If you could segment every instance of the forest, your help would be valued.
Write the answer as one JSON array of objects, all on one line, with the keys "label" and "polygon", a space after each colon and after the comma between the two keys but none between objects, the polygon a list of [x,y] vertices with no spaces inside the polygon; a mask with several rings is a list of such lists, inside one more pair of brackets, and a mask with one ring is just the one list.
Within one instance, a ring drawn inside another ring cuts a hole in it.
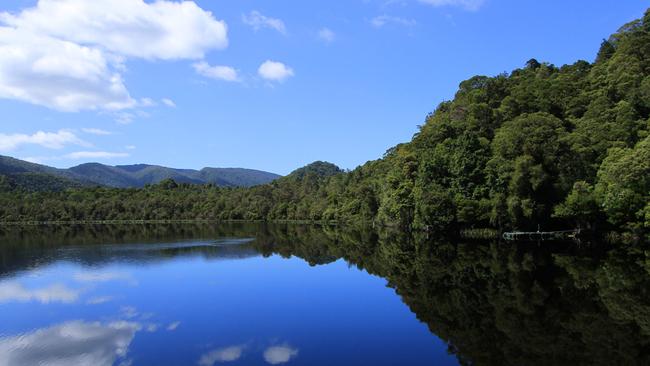
[{"label": "forest", "polygon": [[602,43],[593,63],[581,61],[559,67],[532,59],[521,68],[492,77],[476,76],[462,82],[453,100],[443,102],[428,116],[411,141],[389,149],[383,157],[350,171],[343,171],[331,163],[316,162],[270,183],[247,188],[228,188],[180,183],[170,180],[136,189],[94,188],[82,187],[44,191],[33,191],[22,188],[9,178],[0,176],[0,222],[112,220],[251,220],[272,221],[287,220],[366,224],[414,229],[444,230],[466,227],[490,227],[502,229],[529,229],[542,225],[546,227],[617,228],[640,233],[650,230],[650,10],[643,18],[626,24]]}]

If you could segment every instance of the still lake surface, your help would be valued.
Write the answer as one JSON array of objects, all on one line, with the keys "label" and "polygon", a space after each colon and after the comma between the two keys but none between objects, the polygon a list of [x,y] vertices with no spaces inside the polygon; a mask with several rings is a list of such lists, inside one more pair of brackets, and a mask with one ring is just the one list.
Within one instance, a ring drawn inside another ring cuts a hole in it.
[{"label": "still lake surface", "polygon": [[462,242],[365,231],[346,231],[311,226],[227,224],[221,225],[156,225],[0,228],[0,366],[43,365],[420,365],[538,365],[650,364],[650,251],[641,247],[613,247],[602,245],[509,245],[493,242]]}]

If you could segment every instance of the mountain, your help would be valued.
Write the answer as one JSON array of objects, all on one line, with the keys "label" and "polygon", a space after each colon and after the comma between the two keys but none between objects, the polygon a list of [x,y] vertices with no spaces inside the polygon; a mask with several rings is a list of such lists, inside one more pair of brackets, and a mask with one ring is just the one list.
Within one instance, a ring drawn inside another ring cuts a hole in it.
[{"label": "mountain", "polygon": [[74,173],[63,169],[59,169],[43,165],[33,163],[5,156],[0,156],[0,174],[7,175],[14,175],[28,173],[35,173],[48,174],[60,177],[62,177],[74,180],[78,179],[82,179],[82,177],[78,176]]},{"label": "mountain", "polygon": [[202,179],[209,182],[216,182],[223,181],[223,185],[230,186],[241,186],[248,187],[262,184],[259,182],[268,183],[278,178],[281,176],[263,171],[237,168],[205,168],[200,171]]},{"label": "mountain", "polygon": [[122,188],[138,186],[138,181],[134,178],[125,173],[121,169],[97,163],[89,163],[87,164],[83,164],[69,169],[69,170],[94,182],[97,182],[102,185],[113,187],[124,187]]},{"label": "mountain", "polygon": [[314,175],[320,177],[328,177],[345,172],[334,164],[327,162],[321,161],[317,161],[295,170],[288,176],[299,180],[303,178],[307,175]]},{"label": "mountain", "polygon": [[98,185],[119,188],[138,188],[150,184],[155,184],[167,179],[172,179],[178,183],[203,184],[211,184],[224,187],[248,187],[268,183],[280,177],[279,175],[263,171],[238,168],[205,168],[201,170],[179,169],[145,164],[112,166],[96,163],[87,163],[67,169],[59,169],[0,155],[0,175],[5,176],[2,182],[10,187],[19,187],[29,191],[62,190],[67,188]]},{"label": "mountain", "polygon": [[5,156],[0,156],[0,177],[2,177],[0,187],[4,188],[8,187],[13,188],[17,187],[31,191],[46,191],[50,190],[55,191],[63,190],[69,188],[97,185],[91,181],[80,175],[68,170],[55,168],[43,165],[33,163]]}]

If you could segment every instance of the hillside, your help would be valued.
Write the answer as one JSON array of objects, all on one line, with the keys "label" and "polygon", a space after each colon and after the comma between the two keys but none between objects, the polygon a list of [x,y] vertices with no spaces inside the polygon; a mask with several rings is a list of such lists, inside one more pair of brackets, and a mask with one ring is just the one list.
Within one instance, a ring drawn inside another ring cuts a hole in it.
[{"label": "hillside", "polygon": [[[17,221],[34,217],[60,219],[64,217],[176,219],[195,219],[320,220],[354,223],[371,223],[408,229],[446,230],[464,227],[494,227],[502,229],[535,229],[540,224],[546,228],[579,226],[583,228],[608,227],[639,231],[650,230],[650,11],[643,18],[626,24],[602,44],[594,62],[580,61],[559,67],[530,58],[521,69],[491,77],[478,75],[461,83],[453,100],[440,103],[410,142],[389,149],[381,159],[369,162],[347,173],[326,163],[318,162],[285,178],[251,188],[226,190],[192,186],[163,185],[136,192],[81,190],[74,196],[82,199],[74,202],[65,194],[47,194],[28,200],[5,195],[0,218]],[[63,204],[72,206],[65,212],[48,209]],[[100,199],[107,204],[100,206],[94,204]],[[188,179],[197,177],[177,172]]]},{"label": "hillside", "polygon": [[0,176],[5,187],[22,188],[31,191],[46,191],[50,190],[54,191],[77,187],[96,185],[83,176],[79,175],[72,171],[54,168],[44,165],[36,164],[5,156],[0,156]]},{"label": "hillside", "polygon": [[316,161],[301,168],[299,168],[290,173],[288,177],[295,179],[303,179],[307,175],[312,175],[320,177],[330,177],[343,172],[344,171],[334,164],[327,162],[320,161]]},{"label": "hillside", "polygon": [[150,184],[155,184],[167,179],[172,179],[179,183],[204,184],[211,184],[223,187],[248,187],[268,183],[280,177],[275,174],[256,170],[236,168],[205,168],[201,170],[181,169],[176,169],[159,166],[142,164],[121,166],[110,166],[97,163],[87,163],[67,169],[59,169],[32,163],[5,156],[0,156],[0,175],[5,175],[14,186],[37,191],[57,190],[74,187],[97,185],[118,188],[140,188]]}]

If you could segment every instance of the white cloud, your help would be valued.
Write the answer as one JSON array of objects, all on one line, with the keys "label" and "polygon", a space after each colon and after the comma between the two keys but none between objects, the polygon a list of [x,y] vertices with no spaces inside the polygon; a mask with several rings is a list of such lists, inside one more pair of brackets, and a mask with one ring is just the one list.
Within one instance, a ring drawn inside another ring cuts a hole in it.
[{"label": "white cloud", "polygon": [[90,144],[77,137],[73,132],[66,130],[59,130],[58,133],[39,131],[31,135],[23,134],[14,134],[8,135],[4,134],[0,134],[0,151],[12,151],[23,145],[38,145],[45,148],[54,149],[61,149],[68,145],[90,146]]},{"label": "white cloud", "polygon": [[217,349],[202,355],[198,363],[201,366],[212,366],[218,362],[233,362],[239,360],[243,354],[244,346],[239,345],[237,346],[233,346]]},{"label": "white cloud", "polygon": [[[123,158],[130,157],[129,153],[116,152],[96,151],[77,151],[79,152],[74,152],[63,155],[53,156],[42,156],[22,157],[19,159],[38,164],[42,164],[48,161],[71,160],[94,159],[108,159]],[[131,279],[130,284],[133,285],[137,284],[137,281]],[[129,149],[129,145],[125,148]]]},{"label": "white cloud", "polygon": [[18,159],[36,164],[43,164],[45,160],[49,160],[48,159],[47,157],[37,157],[33,156],[35,157],[21,157]]},{"label": "white cloud", "polygon": [[86,0],[40,0],[36,6],[16,14],[0,13],[0,21],[12,27],[29,31],[34,34],[42,34],[79,44],[96,45],[114,54],[129,57],[170,60],[175,59],[201,59],[208,50],[225,48],[228,44],[226,24],[214,18],[211,12],[203,10],[193,1],[180,2],[161,0],[148,3],[142,0],[94,0],[90,2]]},{"label": "white cloud", "polygon": [[166,329],[169,331],[175,331],[181,323],[179,320],[168,325]]},{"label": "white cloud", "polygon": [[91,305],[96,305],[103,304],[109,302],[113,300],[113,297],[109,296],[100,296],[96,297],[93,297],[87,300],[86,303],[86,304]]},{"label": "white cloud", "polygon": [[280,62],[270,61],[272,60],[267,60],[260,66],[258,70],[258,74],[263,78],[267,80],[273,81],[277,81],[281,82],[290,77],[294,76],[294,72],[291,68]]},{"label": "white cloud", "polygon": [[298,349],[293,348],[287,345],[277,346],[270,347],[266,349],[263,356],[266,362],[273,365],[285,363],[289,362],[290,360],[298,355]]},{"label": "white cloud", "polygon": [[70,112],[85,109],[101,109],[114,110],[134,107],[135,103],[125,86],[120,75],[111,69],[105,53],[100,50],[57,39],[47,36],[30,33],[23,30],[0,26],[0,98],[12,99],[48,107],[57,110]]},{"label": "white cloud", "polygon": [[115,114],[115,121],[119,124],[125,125],[130,124],[134,121],[135,117],[136,116],[132,113],[126,112],[120,112]]},{"label": "white cloud", "polygon": [[135,150],[137,147],[134,145],[128,145],[124,147],[126,148],[124,149],[131,150]]},{"label": "white cloud", "polygon": [[13,302],[25,302],[36,301],[42,303],[49,303],[53,302],[70,303],[77,301],[80,291],[67,288],[64,284],[54,284],[48,287],[37,289],[27,289],[22,284],[15,282],[6,282],[4,283],[0,283],[0,303]]},{"label": "white cloud", "polygon": [[483,4],[486,0],[418,0],[422,3],[438,7],[449,6],[454,6],[463,8],[470,11],[475,11],[479,9]]},{"label": "white cloud", "polygon": [[117,322],[106,324],[95,322],[72,321],[47,328],[39,329],[33,332],[11,337],[0,338],[0,366],[21,365],[40,365],[61,366],[66,365],[97,366],[109,366],[114,365],[117,359],[125,357],[136,332],[141,328],[138,324],[129,322]]},{"label": "white cloud", "polygon": [[176,103],[172,100],[168,98],[164,98],[161,100],[163,104],[167,106],[167,107],[174,108],[176,107]]},{"label": "white cloud", "polygon": [[380,28],[388,24],[401,25],[399,26],[414,27],[417,23],[415,20],[385,15],[381,15],[374,18],[369,21],[375,28]]},{"label": "white cloud", "polygon": [[239,81],[237,70],[231,67],[227,66],[212,66],[205,62],[194,63],[193,66],[194,70],[200,75],[210,78],[233,82]]},{"label": "white cloud", "polygon": [[155,101],[153,99],[149,98],[142,98],[139,103],[140,106],[143,107],[153,107],[157,105]]},{"label": "white cloud", "polygon": [[35,6],[16,13],[0,12],[0,98],[19,100],[61,111],[73,112],[81,110],[121,110],[149,104],[146,97],[139,102],[132,98],[119,73],[125,69],[124,63],[130,58],[141,58],[151,60],[201,59],[210,49],[222,49],[228,45],[226,24],[214,18],[211,13],[200,8],[192,1],[179,2],[162,0],[150,3],[139,0],[39,0]]},{"label": "white cloud", "polygon": [[96,128],[82,128],[82,130],[84,133],[101,136],[112,135],[112,132]]},{"label": "white cloud", "polygon": [[330,43],[334,41],[336,37],[335,33],[330,29],[328,28],[323,28],[319,31],[318,35],[320,39],[328,43]]},{"label": "white cloud", "polygon": [[250,26],[256,31],[257,31],[263,28],[268,28],[273,29],[283,34],[287,34],[286,26],[282,20],[275,18],[268,17],[262,14],[258,11],[253,10],[247,15],[242,15],[242,21],[246,24]]},{"label": "white cloud", "polygon": [[62,158],[67,159],[79,160],[80,159],[104,159],[121,158],[125,158],[130,156],[130,154],[126,153],[111,152],[99,151],[80,151],[64,155]]}]

